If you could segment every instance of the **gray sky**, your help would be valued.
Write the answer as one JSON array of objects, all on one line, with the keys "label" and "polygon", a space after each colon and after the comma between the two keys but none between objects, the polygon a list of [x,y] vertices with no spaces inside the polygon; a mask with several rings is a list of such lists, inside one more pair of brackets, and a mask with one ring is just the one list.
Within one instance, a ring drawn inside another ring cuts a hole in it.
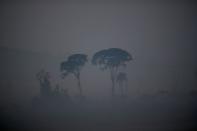
[{"label": "gray sky", "polygon": [[[184,90],[188,87],[194,88],[196,85],[194,75],[197,65],[196,44],[197,24],[196,3],[178,2],[171,3],[169,2],[96,2],[48,2],[44,1],[40,2],[22,2],[2,2],[0,5],[0,26],[1,30],[0,43],[3,46],[31,51],[44,53],[63,58],[73,53],[84,53],[89,54],[89,60],[96,51],[108,48],[115,47],[125,49],[133,55],[134,59],[127,67],[127,71],[129,78],[130,92],[134,94],[142,90],[146,92],[150,92],[159,88],[172,88],[174,83]],[[98,92],[103,93],[106,86],[110,86],[109,76],[109,72],[102,72],[89,64],[83,71],[84,75],[83,80],[84,87],[98,95]],[[68,78],[68,81],[74,78]]]}]

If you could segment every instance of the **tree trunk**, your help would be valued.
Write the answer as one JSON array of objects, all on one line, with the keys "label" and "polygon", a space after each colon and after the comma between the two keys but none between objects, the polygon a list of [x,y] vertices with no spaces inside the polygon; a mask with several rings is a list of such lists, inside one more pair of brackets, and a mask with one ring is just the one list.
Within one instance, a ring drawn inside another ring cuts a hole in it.
[{"label": "tree trunk", "polygon": [[79,93],[80,97],[82,97],[82,91],[80,79],[80,72],[77,76],[78,85]]},{"label": "tree trunk", "polygon": [[111,68],[110,71],[111,75],[112,87],[111,92],[112,90],[112,97],[114,97],[115,93],[115,72],[113,68]]},{"label": "tree trunk", "polygon": [[127,91],[129,91],[128,88],[128,81],[126,79],[125,84],[125,96],[127,97],[129,92]]},{"label": "tree trunk", "polygon": [[119,81],[119,86],[121,93],[121,97],[124,97],[123,84],[123,82],[121,81]]}]

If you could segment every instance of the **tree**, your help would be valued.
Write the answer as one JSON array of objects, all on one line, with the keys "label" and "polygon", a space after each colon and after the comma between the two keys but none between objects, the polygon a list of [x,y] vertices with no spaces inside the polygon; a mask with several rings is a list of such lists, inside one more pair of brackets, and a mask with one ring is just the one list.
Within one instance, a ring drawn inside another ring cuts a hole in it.
[{"label": "tree", "polygon": [[112,96],[114,96],[115,90],[115,81],[117,76],[118,68],[122,66],[125,67],[126,67],[126,62],[128,62],[132,60],[132,56],[126,51],[118,48],[110,48],[108,49],[99,51],[95,53],[92,59],[92,63],[93,65],[97,65],[99,66],[101,70],[110,70],[110,74],[112,83]]},{"label": "tree", "polygon": [[36,74],[36,78],[37,78],[40,84],[40,88],[41,86],[40,90],[41,96],[50,96],[51,94],[51,84],[49,78],[50,80],[50,77],[49,72],[44,71],[46,70],[42,70]]},{"label": "tree", "polygon": [[119,87],[121,91],[121,97],[127,96],[126,95],[127,90],[128,92],[127,85],[127,80],[128,82],[126,73],[122,72],[119,72],[117,76],[116,81],[119,85]]},{"label": "tree", "polygon": [[85,64],[87,61],[87,55],[83,54],[74,54],[70,56],[69,56],[67,61],[62,62],[60,65],[60,69],[62,73],[62,78],[64,78],[70,74],[73,74],[76,79],[77,79],[79,92],[81,98],[82,96],[82,89],[80,79],[80,73],[82,68]]}]

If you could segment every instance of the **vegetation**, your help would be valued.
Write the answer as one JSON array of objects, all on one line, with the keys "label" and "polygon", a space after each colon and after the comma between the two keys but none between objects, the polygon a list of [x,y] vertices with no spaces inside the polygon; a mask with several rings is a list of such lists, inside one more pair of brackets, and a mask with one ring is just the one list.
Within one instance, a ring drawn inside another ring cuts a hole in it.
[{"label": "vegetation", "polygon": [[46,70],[42,70],[36,74],[36,78],[37,78],[40,84],[40,90],[41,96],[50,96],[52,91],[51,90],[51,84],[49,79],[50,77],[49,72],[44,71]]},{"label": "vegetation", "polygon": [[128,91],[127,83],[128,81],[126,73],[122,72],[119,72],[117,76],[116,82],[120,85],[119,86],[121,93],[121,97],[125,97],[128,95],[126,95]]},{"label": "vegetation", "polygon": [[95,53],[92,59],[92,63],[93,65],[97,65],[99,66],[101,70],[110,70],[110,74],[112,83],[112,89],[111,87],[112,95],[113,96],[114,96],[115,90],[115,82],[117,78],[117,74],[120,66],[126,67],[126,62],[128,62],[132,60],[132,57],[128,52],[118,48],[109,48],[111,49],[102,50]]},{"label": "vegetation", "polygon": [[[132,60],[132,56],[126,51],[118,48],[111,48],[109,49],[103,50],[96,52],[92,58],[92,63],[93,65],[97,65],[99,66],[101,70],[109,70],[110,72],[111,79],[112,83],[112,87],[111,90],[112,96],[114,96],[115,90],[115,84],[118,83],[120,90],[121,97],[126,96],[127,88],[127,77],[126,73],[118,71],[120,67],[126,67],[126,63]],[[82,98],[84,97],[83,90],[81,84],[81,71],[87,62],[87,55],[83,54],[73,54],[68,57],[68,59],[60,63],[60,70],[62,78],[63,79],[69,75],[70,74],[74,75],[77,81],[78,89],[79,93],[79,97]],[[40,84],[40,91],[41,97],[49,99],[54,99],[64,98],[69,99],[69,95],[67,89],[61,89],[57,83],[56,88],[52,88],[50,80],[50,73],[45,71],[46,70],[42,70],[36,74],[36,77]]]},{"label": "vegetation", "polygon": [[70,74],[73,74],[77,80],[79,92],[79,96],[82,97],[83,95],[83,93],[80,80],[80,73],[82,68],[85,64],[87,61],[87,55],[83,54],[76,54],[69,56],[67,61],[62,62],[60,66],[60,69],[62,73],[62,78],[64,78]]}]

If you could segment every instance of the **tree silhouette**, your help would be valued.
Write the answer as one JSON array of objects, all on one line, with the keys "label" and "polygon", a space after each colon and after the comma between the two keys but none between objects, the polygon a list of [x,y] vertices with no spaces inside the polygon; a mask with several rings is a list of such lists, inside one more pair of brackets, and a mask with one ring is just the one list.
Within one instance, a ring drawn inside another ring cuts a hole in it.
[{"label": "tree silhouette", "polygon": [[87,61],[87,55],[83,54],[74,54],[70,56],[69,56],[67,61],[62,62],[60,65],[60,69],[62,73],[62,78],[64,78],[70,74],[73,74],[77,80],[78,84],[78,86],[80,97],[82,97],[83,96],[81,84],[80,79],[80,72],[82,68],[85,64]]},{"label": "tree silhouette", "polygon": [[126,95],[127,90],[128,92],[127,85],[127,81],[128,81],[126,73],[122,72],[119,72],[117,76],[116,81],[119,85],[119,87],[121,91],[121,97],[127,96]]},{"label": "tree silhouette", "polygon": [[60,88],[58,84],[57,84],[53,92],[54,97],[55,96],[59,96],[60,92]]},{"label": "tree silhouette", "polygon": [[95,53],[92,59],[92,63],[93,65],[97,65],[99,66],[101,70],[105,70],[109,69],[110,70],[110,74],[112,83],[112,96],[114,96],[115,90],[115,83],[117,75],[118,69],[121,66],[126,67],[126,62],[132,60],[132,57],[128,52],[118,48],[110,48],[108,49],[99,51]]},{"label": "tree silhouette", "polygon": [[51,94],[51,84],[49,79],[50,77],[49,72],[44,71],[46,70],[42,70],[36,74],[36,77],[39,81],[41,87],[40,90],[41,96],[50,96]]}]

